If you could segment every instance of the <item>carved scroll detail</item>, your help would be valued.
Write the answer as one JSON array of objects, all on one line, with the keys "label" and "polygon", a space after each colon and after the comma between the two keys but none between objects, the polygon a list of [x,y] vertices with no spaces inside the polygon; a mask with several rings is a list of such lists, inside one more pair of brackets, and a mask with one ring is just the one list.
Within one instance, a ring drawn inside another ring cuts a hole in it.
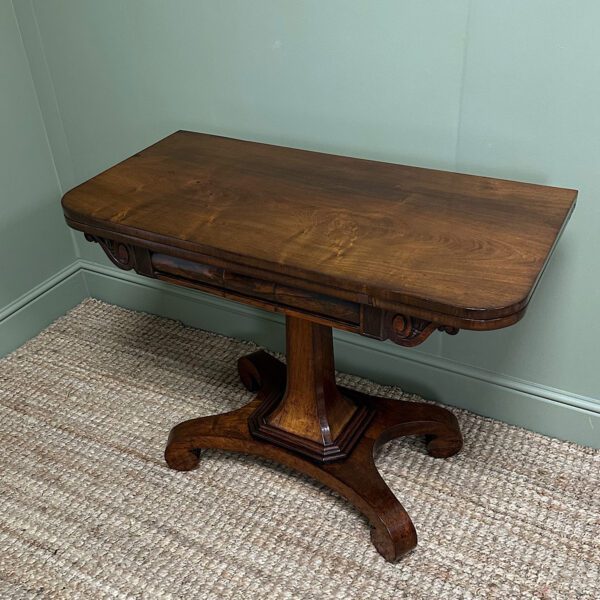
[{"label": "carved scroll detail", "polygon": [[443,331],[453,336],[459,332],[458,328],[448,326],[418,318],[401,314],[387,313],[386,318],[386,330],[388,338],[392,341],[402,346],[411,347],[418,345],[425,341],[435,330]]},{"label": "carved scroll detail", "polygon": [[104,251],[113,264],[124,270],[130,270],[135,268],[135,254],[132,247],[117,241],[96,236],[86,233],[85,236],[86,240],[98,243]]}]

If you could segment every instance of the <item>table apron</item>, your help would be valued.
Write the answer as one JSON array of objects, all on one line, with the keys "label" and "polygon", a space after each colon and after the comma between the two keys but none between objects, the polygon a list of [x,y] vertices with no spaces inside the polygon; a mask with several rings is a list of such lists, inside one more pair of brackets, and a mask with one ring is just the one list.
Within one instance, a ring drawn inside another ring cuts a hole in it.
[{"label": "table apron", "polygon": [[274,312],[303,318],[335,328],[349,331],[380,340],[389,339],[400,346],[411,347],[420,344],[437,330],[456,335],[458,328],[452,323],[403,310],[392,310],[366,303],[353,301],[238,272],[227,267],[182,258],[119,240],[120,235],[110,238],[86,231],[86,240],[98,243],[113,263],[124,270],[134,270],[140,274],[176,285],[199,290],[214,295]]},{"label": "table apron", "polygon": [[331,322],[335,326],[356,330],[360,328],[361,310],[360,304],[305,290],[251,277],[208,264],[203,264],[155,252],[150,258],[155,277],[176,284],[197,288],[210,293],[265,308],[280,309],[275,312],[302,312]]}]

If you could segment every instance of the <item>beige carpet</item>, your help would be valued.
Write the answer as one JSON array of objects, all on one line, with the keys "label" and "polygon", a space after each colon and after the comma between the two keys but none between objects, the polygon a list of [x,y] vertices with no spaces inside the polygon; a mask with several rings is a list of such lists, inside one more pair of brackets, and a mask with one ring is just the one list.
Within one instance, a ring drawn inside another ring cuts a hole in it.
[{"label": "beige carpet", "polygon": [[[419,440],[394,440],[381,451],[377,466],[414,519],[421,540],[417,550],[395,565],[385,563],[370,544],[367,523],[350,505],[320,485],[266,461],[214,451],[205,453],[200,469],[186,474],[167,469],[161,457],[169,428],[183,419],[235,408],[251,398],[237,380],[235,358],[255,349],[253,345],[188,328],[179,323],[88,300],[0,363],[0,598],[289,598],[293,599],[476,598],[600,599],[600,452],[555,440],[457,410],[467,442],[463,452],[450,460],[429,459]],[[402,397],[402,391],[348,376],[339,376],[343,383],[374,394]]]}]

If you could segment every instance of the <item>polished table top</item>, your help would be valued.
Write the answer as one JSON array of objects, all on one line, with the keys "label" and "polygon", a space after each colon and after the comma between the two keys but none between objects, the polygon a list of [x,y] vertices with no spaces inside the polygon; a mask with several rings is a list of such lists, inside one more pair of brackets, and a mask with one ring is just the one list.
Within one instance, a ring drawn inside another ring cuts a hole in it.
[{"label": "polished table top", "polygon": [[456,316],[466,328],[470,321],[512,323],[521,316],[574,205],[577,191],[336,156],[189,132],[180,130],[68,192],[62,200],[68,223],[79,230],[121,234],[157,249],[179,250],[258,269],[267,278],[285,275],[337,297],[347,292],[360,296],[365,304],[386,307],[396,304]]},{"label": "polished table top", "polygon": [[258,395],[248,404],[230,412],[184,421],[171,429],[164,456],[169,467],[183,472],[197,467],[203,449],[212,448],[249,453],[276,461],[311,476],[349,500],[370,520],[372,543],[387,561],[397,560],[418,544],[414,523],[375,468],[374,453],[380,445],[398,436],[424,435],[428,454],[440,459],[460,452],[463,442],[457,417],[441,406],[371,396],[336,385],[332,328],[339,328],[412,348],[438,330],[454,335],[461,327],[486,330],[512,325],[522,314],[576,201],[574,191],[347,158],[179,131],[67,193],[62,201],[68,223],[99,244],[116,265],[167,282],[197,289],[286,315],[286,365],[262,350],[238,359],[238,371],[243,384]]}]

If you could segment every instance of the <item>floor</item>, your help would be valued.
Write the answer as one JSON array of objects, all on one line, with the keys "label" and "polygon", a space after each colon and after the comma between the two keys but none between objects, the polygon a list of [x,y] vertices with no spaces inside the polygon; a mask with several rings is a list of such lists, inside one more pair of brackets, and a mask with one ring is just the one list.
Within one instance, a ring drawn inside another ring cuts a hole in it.
[{"label": "floor", "polygon": [[[252,457],[206,450],[198,470],[187,473],[170,471],[161,457],[170,427],[187,418],[233,409],[252,398],[236,378],[236,358],[257,348],[252,344],[190,328],[170,320],[131,311],[89,299],[0,363],[0,598],[295,598],[308,599],[489,598],[600,599],[600,452],[533,433],[454,408],[466,438],[463,452],[448,460],[429,458],[420,439],[394,440],[380,451],[377,467],[412,516],[419,534],[419,547],[397,564],[386,564],[370,544],[367,522],[352,506],[322,486],[281,467]],[[413,399],[397,388],[384,387],[353,376],[339,375],[340,382],[372,394]]]}]

